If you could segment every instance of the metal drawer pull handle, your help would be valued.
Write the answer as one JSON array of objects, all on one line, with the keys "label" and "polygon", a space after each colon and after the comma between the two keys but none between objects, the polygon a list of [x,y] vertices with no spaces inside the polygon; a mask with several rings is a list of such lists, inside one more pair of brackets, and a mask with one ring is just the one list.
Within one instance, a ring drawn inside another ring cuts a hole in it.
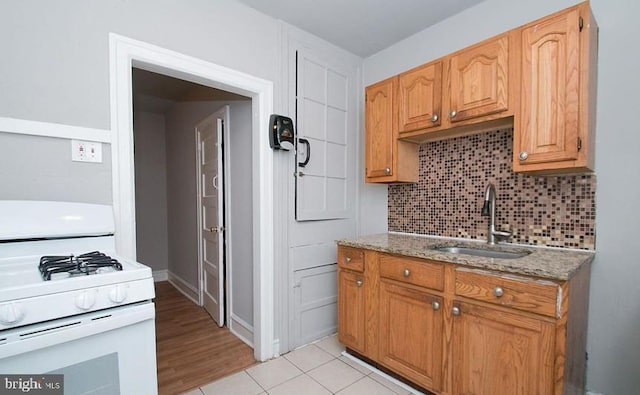
[{"label": "metal drawer pull handle", "polygon": [[410,275],[410,270],[408,269],[404,269],[403,273],[404,277],[409,277]]},{"label": "metal drawer pull handle", "polygon": [[502,288],[500,287],[495,287],[493,292],[496,297],[499,297],[503,296],[504,292]]},{"label": "metal drawer pull handle", "polygon": [[345,259],[346,263],[352,262],[350,261],[352,260],[351,257],[346,257]]},{"label": "metal drawer pull handle", "polygon": [[309,140],[308,140],[304,138],[299,138],[297,142],[302,143],[306,145],[306,157],[304,161],[302,162],[298,162],[298,166],[301,167],[305,167],[309,162],[311,153],[310,144]]},{"label": "metal drawer pull handle", "polygon": [[359,280],[356,281],[356,285],[357,287],[361,287],[363,285],[363,281],[359,279]]},{"label": "metal drawer pull handle", "polygon": [[459,308],[460,307],[453,307],[452,310],[452,314],[455,316],[459,316],[461,312]]},{"label": "metal drawer pull handle", "polygon": [[437,301],[433,301],[432,304],[432,309],[436,311],[440,309],[440,305]]}]

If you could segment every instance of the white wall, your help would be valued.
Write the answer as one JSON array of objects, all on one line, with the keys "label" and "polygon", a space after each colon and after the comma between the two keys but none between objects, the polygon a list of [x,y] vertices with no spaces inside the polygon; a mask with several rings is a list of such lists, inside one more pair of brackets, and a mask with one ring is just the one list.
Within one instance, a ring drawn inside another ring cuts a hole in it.
[{"label": "white wall", "polygon": [[225,158],[225,166],[229,167],[230,177],[227,181],[230,197],[228,204],[231,218],[227,218],[227,226],[231,226],[231,233],[227,235],[231,240],[231,292],[232,314],[238,317],[249,325],[253,325],[253,245],[252,164],[250,152],[252,147],[251,118],[252,101],[235,101],[230,103],[230,119],[228,127],[230,132],[229,139],[225,144],[229,144],[230,157]]},{"label": "white wall", "polygon": [[138,111],[134,115],[135,172],[136,226],[136,260],[149,266],[155,271],[168,269],[167,189],[166,176],[167,166],[166,162],[165,127],[165,120],[164,115]]},{"label": "white wall", "polygon": [[275,20],[252,9],[231,0],[191,0],[187,3],[167,0],[103,1],[61,0],[49,2],[34,0],[3,0],[0,16],[0,46],[2,53],[0,70],[0,116],[106,129],[110,129],[109,88],[109,60],[108,33],[112,32],[176,51],[273,81],[278,74],[277,25]]},{"label": "white wall", "polygon": [[[640,78],[636,75],[640,67],[640,55],[637,51],[640,28],[636,18],[640,13],[640,2],[629,0],[592,0],[591,5],[600,28],[599,42],[596,150],[597,199],[596,218],[596,258],[592,268],[588,340],[587,389],[608,395],[635,394],[640,386],[640,286],[636,283],[640,277],[640,265],[637,258],[637,226],[640,222],[640,210],[636,207],[640,199],[640,174],[637,170],[637,154],[640,143],[636,115],[640,102]],[[544,0],[533,2],[502,0],[487,0],[479,5],[415,35],[365,60],[365,84],[367,85],[494,35],[577,3],[571,0]]]},{"label": "white wall", "polygon": [[103,163],[71,162],[71,140],[67,139],[4,133],[0,130],[0,199],[66,201],[105,204],[110,204],[112,200],[111,185],[111,153],[109,144],[102,144]]}]

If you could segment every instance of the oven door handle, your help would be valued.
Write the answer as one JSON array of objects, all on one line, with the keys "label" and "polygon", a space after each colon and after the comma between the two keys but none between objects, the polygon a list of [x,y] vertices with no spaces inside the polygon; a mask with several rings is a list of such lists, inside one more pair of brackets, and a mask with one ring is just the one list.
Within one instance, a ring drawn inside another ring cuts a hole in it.
[{"label": "oven door handle", "polygon": [[6,330],[1,336],[5,340],[4,344],[0,344],[0,359],[37,350],[59,344],[95,335],[148,320],[154,320],[155,314],[154,304],[150,302],[142,302],[140,303],[117,307],[110,309],[93,312],[71,317]]}]

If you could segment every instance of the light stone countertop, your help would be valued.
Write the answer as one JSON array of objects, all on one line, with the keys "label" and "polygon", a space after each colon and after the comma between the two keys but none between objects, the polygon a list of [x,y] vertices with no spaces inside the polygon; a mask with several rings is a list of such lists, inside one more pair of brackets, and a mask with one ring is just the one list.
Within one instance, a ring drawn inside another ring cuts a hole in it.
[{"label": "light stone countertop", "polygon": [[[555,280],[569,280],[582,265],[590,263],[595,256],[595,252],[569,249],[536,247],[501,243],[494,246],[488,246],[485,241],[463,239],[447,238],[395,233],[387,233],[363,236],[353,239],[345,239],[336,241],[338,245],[366,249],[411,257],[422,258],[462,265],[470,267],[511,273],[528,275]],[[531,251],[528,255],[515,259],[505,259],[491,258],[437,251],[432,248],[441,246],[460,246],[514,252]]]}]

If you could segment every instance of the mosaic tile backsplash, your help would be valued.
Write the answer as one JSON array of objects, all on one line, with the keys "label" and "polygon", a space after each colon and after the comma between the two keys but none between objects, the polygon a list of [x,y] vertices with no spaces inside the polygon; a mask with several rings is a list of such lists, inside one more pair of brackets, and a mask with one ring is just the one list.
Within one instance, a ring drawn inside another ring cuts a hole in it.
[{"label": "mosaic tile backsplash", "polygon": [[495,185],[497,193],[496,214],[496,225],[498,229],[513,232],[509,242],[522,244],[595,250],[595,197],[596,175],[539,176],[524,175],[512,172],[512,128],[491,132],[421,144],[419,151],[420,171],[418,184],[389,185],[388,214],[389,230],[400,232],[486,240],[489,217],[480,216],[487,184],[491,182]]}]

